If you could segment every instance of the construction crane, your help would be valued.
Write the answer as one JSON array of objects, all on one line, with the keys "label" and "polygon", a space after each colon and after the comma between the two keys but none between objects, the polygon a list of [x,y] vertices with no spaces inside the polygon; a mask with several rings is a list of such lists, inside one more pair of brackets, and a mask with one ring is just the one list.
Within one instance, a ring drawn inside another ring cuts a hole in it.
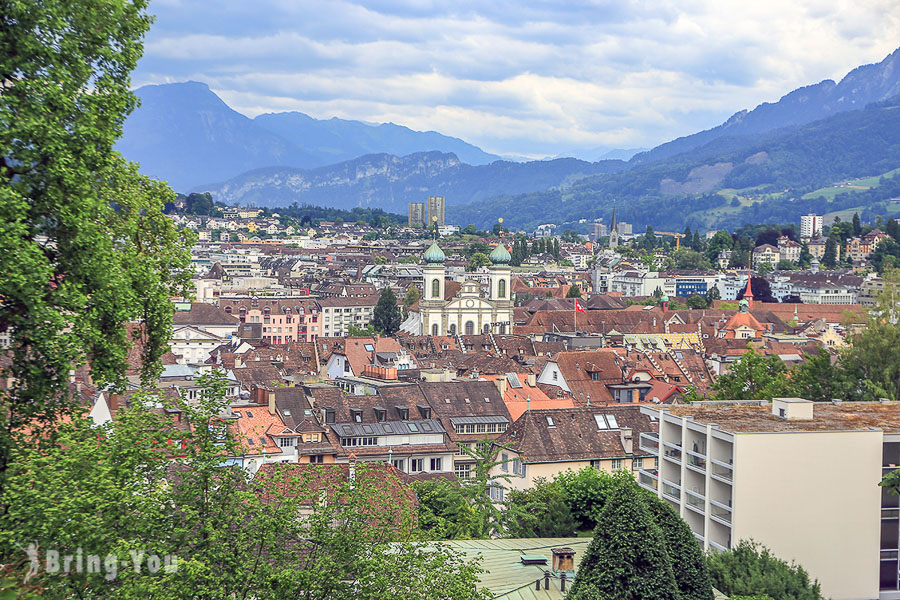
[{"label": "construction crane", "polygon": [[686,234],[680,233],[660,231],[654,231],[654,234],[658,235],[662,235],[673,236],[676,241],[676,250],[680,250],[680,239]]}]

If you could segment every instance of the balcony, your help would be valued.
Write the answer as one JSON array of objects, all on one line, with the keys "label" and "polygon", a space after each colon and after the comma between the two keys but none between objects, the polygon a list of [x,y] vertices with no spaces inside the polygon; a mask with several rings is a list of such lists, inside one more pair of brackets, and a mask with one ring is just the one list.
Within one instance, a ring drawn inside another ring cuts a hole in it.
[{"label": "balcony", "polygon": [[720,523],[730,526],[732,519],[732,510],[730,506],[727,506],[717,501],[711,500],[710,503],[710,517]]},{"label": "balcony", "polygon": [[662,494],[666,497],[677,502],[680,502],[681,496],[681,490],[680,485],[670,482],[666,480],[662,480]]},{"label": "balcony", "polygon": [[664,450],[664,457],[670,461],[680,465],[682,457],[682,452],[681,447],[675,444],[668,442],[663,442]]},{"label": "balcony", "polygon": [[731,483],[733,476],[733,468],[731,464],[715,459],[710,459],[712,464],[711,475],[714,478],[727,483]]},{"label": "balcony", "polygon": [[707,466],[706,456],[700,453],[688,450],[684,452],[688,455],[686,462],[686,465],[690,468],[701,473],[705,474]]},{"label": "balcony", "polygon": [[685,489],[685,502],[689,508],[693,509],[701,514],[705,514],[705,497],[697,491]]},{"label": "balcony", "polygon": [[659,456],[659,445],[658,434],[654,433],[640,433],[639,447],[646,452]]},{"label": "balcony", "polygon": [[658,491],[658,473],[654,470],[648,470],[640,469],[638,476],[638,481],[641,486],[652,491]]}]

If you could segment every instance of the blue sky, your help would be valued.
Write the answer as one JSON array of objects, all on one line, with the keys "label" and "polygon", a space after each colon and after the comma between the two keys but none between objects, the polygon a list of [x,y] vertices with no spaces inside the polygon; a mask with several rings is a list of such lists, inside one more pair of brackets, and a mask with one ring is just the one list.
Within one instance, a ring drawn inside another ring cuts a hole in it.
[{"label": "blue sky", "polygon": [[900,3],[895,0],[780,0],[586,1],[467,1],[391,0],[360,2],[337,0],[152,0],[150,9],[157,19],[145,43],[145,55],[133,76],[134,86],[192,79],[205,82],[233,108],[251,117],[264,112],[298,110],[318,118],[340,117],[375,122],[390,122],[456,136],[497,154],[537,157],[560,154],[590,154],[589,149],[647,147],[718,124],[737,111],[777,99],[793,89],[828,78],[838,80],[857,65],[878,62],[900,45]]}]

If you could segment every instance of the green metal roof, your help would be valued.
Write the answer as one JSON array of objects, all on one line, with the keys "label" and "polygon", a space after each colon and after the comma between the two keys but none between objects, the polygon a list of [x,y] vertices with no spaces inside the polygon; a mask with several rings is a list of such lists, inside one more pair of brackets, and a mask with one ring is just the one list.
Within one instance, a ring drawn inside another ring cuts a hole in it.
[{"label": "green metal roof", "polygon": [[493,264],[508,264],[511,260],[511,255],[502,242],[497,245],[497,247],[490,253],[489,257]]},{"label": "green metal roof", "polygon": [[442,263],[445,259],[445,255],[435,241],[426,251],[423,257],[426,263]]}]

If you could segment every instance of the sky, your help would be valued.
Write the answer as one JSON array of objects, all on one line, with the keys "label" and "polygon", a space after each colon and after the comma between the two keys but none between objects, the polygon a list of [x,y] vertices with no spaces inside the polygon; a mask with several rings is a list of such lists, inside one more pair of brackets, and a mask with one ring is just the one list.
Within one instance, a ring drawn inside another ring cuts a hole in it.
[{"label": "sky", "polygon": [[231,108],[251,117],[264,112],[300,111],[320,119],[334,117],[401,124],[417,130],[432,130],[463,139],[497,155],[537,158],[559,155],[588,157],[605,149],[648,147],[719,124],[738,111],[776,100],[795,88],[827,79],[839,80],[857,65],[879,62],[900,45],[900,3],[896,0],[661,0],[475,1],[384,0],[368,2],[331,0],[151,0],[150,10],[157,18],[145,42],[145,53],[133,75],[133,86],[191,80],[206,82]]}]

